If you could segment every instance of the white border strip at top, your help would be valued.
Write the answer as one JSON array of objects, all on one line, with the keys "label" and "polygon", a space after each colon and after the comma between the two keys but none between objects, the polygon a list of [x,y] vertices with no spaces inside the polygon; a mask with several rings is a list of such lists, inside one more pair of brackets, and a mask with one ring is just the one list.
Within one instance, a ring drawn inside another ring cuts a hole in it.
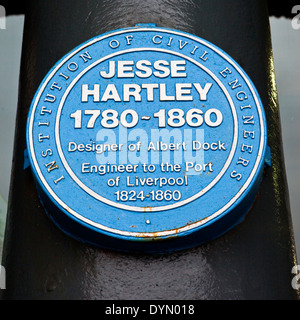
[{"label": "white border strip at top", "polygon": [[[256,173],[263,155],[265,136],[265,132],[262,108],[254,89],[252,85],[238,65],[228,56],[218,49],[200,38],[188,34],[167,29],[153,28],[140,28],[136,29],[128,29],[116,31],[94,39],[84,44],[67,56],[54,68],[43,82],[36,95],[34,103],[32,107],[29,124],[29,145],[30,153],[34,166],[41,181],[44,186],[57,203],[75,217],[86,223],[104,231],[130,237],[155,238],[174,235],[191,230],[200,226],[215,218],[221,214],[234,203],[236,202],[243,192],[247,189]],[[249,177],[243,186],[235,196],[225,206],[203,221],[199,221],[181,228],[172,230],[149,233],[130,232],[118,230],[104,226],[100,224],[92,222],[81,216],[73,210],[68,208],[68,206],[60,200],[50,187],[42,174],[37,162],[34,150],[32,133],[33,129],[34,115],[39,100],[45,88],[50,80],[60,67],[68,60],[80,51],[96,42],[101,41],[112,36],[130,32],[140,32],[143,31],[154,31],[182,36],[193,40],[204,45],[213,51],[216,52],[235,68],[247,84],[254,98],[259,116],[261,133],[260,145],[256,162]]]}]

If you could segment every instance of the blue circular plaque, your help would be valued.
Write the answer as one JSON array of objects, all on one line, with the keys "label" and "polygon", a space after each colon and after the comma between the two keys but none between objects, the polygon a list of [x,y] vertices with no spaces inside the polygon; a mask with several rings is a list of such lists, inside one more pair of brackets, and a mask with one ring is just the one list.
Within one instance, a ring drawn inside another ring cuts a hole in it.
[{"label": "blue circular plaque", "polygon": [[98,36],[79,46],[60,60],[47,74],[34,97],[28,117],[27,134],[28,154],[41,200],[48,214],[61,229],[79,240],[112,249],[131,251],[162,252],[190,247],[218,237],[243,219],[254,202],[262,176],[266,150],[266,122],[262,103],[252,82],[238,64],[222,50],[201,38],[176,30],[141,25],[134,28],[122,29]]}]

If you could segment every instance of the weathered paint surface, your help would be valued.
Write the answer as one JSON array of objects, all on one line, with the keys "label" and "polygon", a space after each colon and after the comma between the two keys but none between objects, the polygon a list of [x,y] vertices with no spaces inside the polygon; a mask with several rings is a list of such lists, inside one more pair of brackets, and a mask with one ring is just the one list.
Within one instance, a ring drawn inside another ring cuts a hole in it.
[{"label": "weathered paint surface", "polygon": [[[20,95],[16,130],[14,158],[8,220],[6,232],[3,264],[7,275],[6,289],[2,297],[6,299],[158,299],[296,299],[299,293],[291,287],[292,267],[297,264],[290,220],[288,197],[282,152],[278,102],[275,84],[267,8],[265,1],[230,0],[220,4],[220,1],[86,1],[72,1],[72,9],[67,1],[32,1],[29,6],[25,26],[24,48],[22,60]],[[47,72],[60,57],[79,44],[95,35],[111,30],[151,21],[159,26],[178,29],[201,36],[221,47],[231,55],[248,73],[260,93],[265,106],[268,124],[268,139],[272,155],[272,167],[267,169],[254,206],[244,223],[220,238],[205,245],[173,254],[157,255],[138,255],[112,252],[81,244],[60,232],[46,216],[39,202],[30,169],[24,171],[25,125],[29,106],[38,85]],[[72,13],[66,19],[66,11]]]}]

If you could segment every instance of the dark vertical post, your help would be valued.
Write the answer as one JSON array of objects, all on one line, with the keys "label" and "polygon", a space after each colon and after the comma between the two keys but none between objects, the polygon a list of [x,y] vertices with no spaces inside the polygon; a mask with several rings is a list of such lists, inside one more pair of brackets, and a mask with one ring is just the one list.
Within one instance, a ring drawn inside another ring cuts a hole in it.
[{"label": "dark vertical post", "polygon": [[[48,1],[29,1],[26,14],[19,97],[16,127],[13,165],[5,241],[3,265],[6,269],[6,290],[2,290],[2,299],[297,299],[300,295],[291,285],[293,266],[297,264],[292,230],[282,147],[279,111],[275,82],[268,13],[266,1],[230,0],[224,1],[208,0],[157,0],[141,1],[137,0],[85,1],[52,0]],[[138,23],[155,23],[159,26],[172,28],[195,34],[212,42],[228,53],[243,67],[255,84],[265,107],[268,124],[268,141],[272,155],[272,167],[266,169],[261,187],[254,206],[244,222],[225,235],[207,244],[177,253],[161,255],[125,254],[100,249],[80,243],[62,233],[47,217],[39,201],[30,169],[24,169],[25,131],[27,113],[34,94],[44,76],[57,60],[76,46],[94,36],[118,28],[133,26]]]}]

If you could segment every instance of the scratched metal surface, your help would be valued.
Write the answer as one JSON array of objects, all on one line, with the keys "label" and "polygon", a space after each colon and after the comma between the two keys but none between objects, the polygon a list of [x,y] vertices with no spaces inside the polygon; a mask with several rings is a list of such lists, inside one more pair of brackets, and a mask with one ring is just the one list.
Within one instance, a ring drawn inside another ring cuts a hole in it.
[{"label": "scratched metal surface", "polygon": [[[63,0],[31,1],[27,7],[21,70],[18,113],[17,117],[13,165],[3,263],[7,277],[6,290],[2,290],[2,299],[297,299],[300,294],[291,287],[291,268],[297,263],[291,225],[282,146],[278,103],[275,83],[267,7],[265,1],[231,0],[227,1],[159,0],[140,1],[136,0],[69,1]],[[266,169],[261,187],[254,206],[244,222],[219,239],[192,249],[171,254],[159,255],[128,254],[109,251],[82,244],[63,234],[47,217],[39,201],[30,169],[24,169],[25,129],[27,113],[35,91],[47,72],[59,58],[84,41],[98,34],[115,29],[132,26],[138,23],[155,23],[159,26],[177,29],[203,37],[220,47],[233,57],[246,71],[259,91],[267,115],[269,144],[272,154],[272,167]]]}]

